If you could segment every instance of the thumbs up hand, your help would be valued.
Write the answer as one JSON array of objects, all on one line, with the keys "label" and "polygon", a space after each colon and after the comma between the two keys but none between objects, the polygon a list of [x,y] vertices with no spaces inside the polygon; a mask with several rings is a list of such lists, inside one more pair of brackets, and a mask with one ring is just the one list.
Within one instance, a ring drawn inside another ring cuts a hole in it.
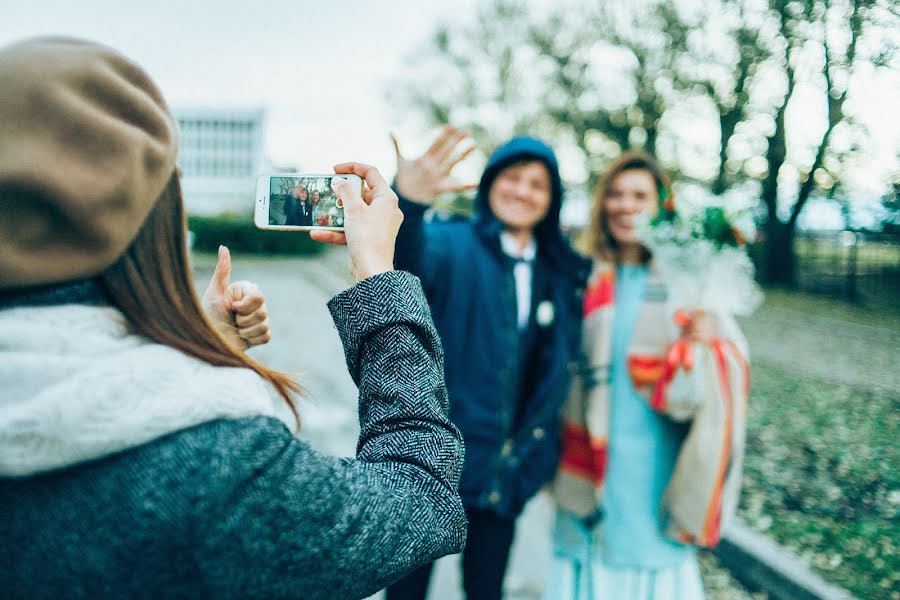
[{"label": "thumbs up hand", "polygon": [[246,281],[229,282],[231,271],[231,259],[227,247],[219,246],[218,261],[209,284],[201,299],[201,304],[215,327],[228,341],[240,350],[245,350],[250,347],[267,343],[271,340],[271,335],[265,299],[262,293],[256,285]]}]

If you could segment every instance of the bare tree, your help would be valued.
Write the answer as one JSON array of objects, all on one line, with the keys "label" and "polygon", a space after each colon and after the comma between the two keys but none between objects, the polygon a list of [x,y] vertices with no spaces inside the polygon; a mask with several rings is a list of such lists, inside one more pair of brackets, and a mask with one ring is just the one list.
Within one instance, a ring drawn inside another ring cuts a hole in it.
[{"label": "bare tree", "polygon": [[[880,13],[889,18],[890,13],[882,10],[874,0],[805,0],[801,2],[770,0],[769,9],[776,16],[782,53],[779,58],[786,81],[785,94],[775,106],[774,129],[767,138],[767,172],[762,182],[761,197],[766,209],[767,218],[765,223],[766,243],[765,277],[771,283],[793,285],[796,280],[796,262],[793,247],[798,218],[822,180],[833,179],[823,168],[835,131],[847,118],[845,106],[850,90],[849,80],[860,59],[878,62],[889,58],[859,57],[858,52],[859,43],[867,27],[873,24]],[[786,115],[799,84],[809,76],[798,68],[798,54],[813,47],[821,48],[820,89],[825,98],[825,126],[821,136],[812,144],[813,158],[808,164],[795,165],[796,181],[787,179],[783,170],[788,161],[788,134]],[[798,188],[793,198],[782,187]],[[786,205],[787,217],[781,217],[779,209]]]},{"label": "bare tree", "polygon": [[[900,15],[891,0],[713,0],[691,10],[672,0],[649,0],[641,5],[625,0],[610,0],[599,7],[586,1],[538,19],[521,1],[497,0],[483,9],[474,26],[439,29],[423,62],[432,78],[424,83],[402,86],[410,91],[406,104],[416,107],[433,123],[453,122],[473,128],[478,142],[489,147],[513,133],[533,132],[557,143],[570,143],[581,151],[587,172],[596,175],[611,156],[632,147],[659,154],[680,179],[699,177],[683,157],[684,143],[673,124],[679,120],[718,131],[718,142],[698,152],[706,166],[700,176],[716,195],[741,184],[754,181],[763,209],[765,260],[763,275],[769,282],[792,285],[797,277],[793,246],[798,217],[813,195],[835,195],[845,161],[855,150],[854,144],[833,144],[836,137],[857,139],[864,146],[865,137],[846,110],[854,72],[862,62],[892,70]],[[820,93],[825,107],[823,129],[813,140],[797,138],[787,120],[799,109],[798,89]],[[868,40],[865,53],[860,51],[862,39]]]}]

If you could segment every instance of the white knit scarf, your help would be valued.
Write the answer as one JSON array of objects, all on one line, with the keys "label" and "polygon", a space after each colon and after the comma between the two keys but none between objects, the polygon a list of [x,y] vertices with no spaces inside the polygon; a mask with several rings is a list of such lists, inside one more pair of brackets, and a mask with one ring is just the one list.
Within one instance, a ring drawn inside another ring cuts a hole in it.
[{"label": "white knit scarf", "polygon": [[258,415],[279,418],[294,432],[295,421],[286,404],[263,379],[247,368],[217,367],[130,332],[123,314],[113,308],[78,305],[0,309],[0,476],[23,476],[69,466],[131,448],[183,429],[217,419],[235,419]]}]

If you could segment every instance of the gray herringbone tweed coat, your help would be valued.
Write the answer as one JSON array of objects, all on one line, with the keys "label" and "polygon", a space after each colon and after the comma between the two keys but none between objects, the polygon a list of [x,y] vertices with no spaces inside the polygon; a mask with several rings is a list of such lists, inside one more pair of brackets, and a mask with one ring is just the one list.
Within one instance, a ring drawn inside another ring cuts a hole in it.
[{"label": "gray herringbone tweed coat", "polygon": [[131,597],[228,598],[360,598],[373,593],[416,567],[463,548],[466,528],[465,515],[456,489],[464,454],[460,434],[448,419],[448,401],[444,383],[442,351],[418,279],[406,273],[392,272],[369,278],[330,300],[329,307],[345,348],[348,368],[359,388],[360,436],[355,460],[323,456],[293,437],[282,422],[269,416],[207,422],[122,452],[39,475],[0,479],[0,598],[127,598]]}]

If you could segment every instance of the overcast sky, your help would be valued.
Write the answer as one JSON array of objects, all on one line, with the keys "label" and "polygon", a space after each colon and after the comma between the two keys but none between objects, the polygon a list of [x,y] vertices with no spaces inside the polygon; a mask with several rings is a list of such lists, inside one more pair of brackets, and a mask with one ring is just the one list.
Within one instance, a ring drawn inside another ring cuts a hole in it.
[{"label": "overcast sky", "polygon": [[[147,69],[173,107],[263,107],[267,110],[266,152],[276,165],[295,166],[311,171],[329,170],[336,161],[359,160],[374,163],[390,174],[395,168],[388,132],[395,129],[402,138],[422,138],[423,132],[417,119],[404,119],[386,104],[387,84],[402,76],[405,59],[424,45],[438,23],[470,10],[476,0],[346,0],[342,2],[257,0],[253,2],[226,0],[211,2],[161,0],[138,2],[103,0],[0,0],[0,45],[36,34],[70,34],[99,41],[122,51]],[[409,143],[413,151],[425,143]]]},{"label": "overcast sky", "polygon": [[[266,143],[268,157],[277,165],[295,166],[308,171],[329,170],[336,161],[357,160],[373,163],[391,177],[395,167],[388,131],[396,130],[409,154],[424,149],[432,132],[423,131],[421,119],[387,104],[387,87],[403,78],[407,60],[424,47],[438,23],[470,21],[480,0],[346,0],[339,4],[317,1],[258,0],[254,2],[223,0],[216,2],[157,0],[151,3],[105,0],[0,0],[0,45],[37,34],[67,34],[90,38],[116,47],[145,67],[159,84],[172,107],[264,107],[267,112]],[[900,83],[896,73],[889,78],[863,77],[857,97],[861,119],[873,131],[873,155],[862,171],[851,175],[854,187],[871,195],[886,184],[887,169],[897,164],[897,150],[900,146]],[[818,123],[808,110],[795,110],[794,122],[802,125],[803,118]],[[474,174],[480,161],[477,155],[463,171]],[[549,2],[535,0],[539,7]]]}]

